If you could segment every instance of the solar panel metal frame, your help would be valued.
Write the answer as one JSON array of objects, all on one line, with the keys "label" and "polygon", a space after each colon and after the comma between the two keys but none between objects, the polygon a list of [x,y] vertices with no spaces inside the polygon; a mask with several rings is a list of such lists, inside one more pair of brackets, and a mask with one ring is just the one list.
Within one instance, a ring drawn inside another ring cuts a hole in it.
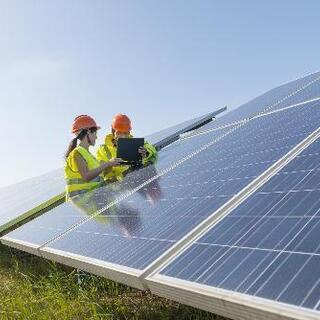
[{"label": "solar panel metal frame", "polygon": [[227,110],[227,107],[223,107],[209,114],[200,120],[199,120],[184,128],[179,130],[173,134],[153,144],[158,151],[175,141],[178,140],[180,135],[190,131],[195,130],[208,123],[219,114]]},{"label": "solar panel metal frame", "polygon": [[25,223],[36,216],[45,212],[49,210],[53,207],[58,205],[64,202],[65,200],[65,192],[63,192],[42,203],[28,211],[23,213],[17,217],[4,224],[0,225],[0,236],[8,232],[14,227],[19,225]]},{"label": "solar panel metal frame", "polygon": [[249,118],[244,118],[234,122],[232,122],[219,126],[205,130],[201,130],[193,132],[194,131],[188,132],[186,132],[180,135],[181,139],[192,137],[197,135],[206,134],[210,132],[238,125],[247,121],[251,119],[253,119],[257,117],[270,114],[289,109],[313,102],[319,101],[320,97],[319,97],[312,99],[301,102],[287,106],[277,109],[267,109],[260,112],[254,115],[253,115]]},{"label": "solar panel metal frame", "polygon": [[[267,110],[271,110],[276,108],[280,105],[280,109],[287,107],[285,106],[281,106],[282,103],[302,92],[303,92],[310,86],[320,81],[320,71],[313,73],[311,73],[303,77],[300,77],[291,81],[286,82],[258,96],[246,103],[241,105],[237,108],[232,110],[225,115],[217,120],[217,125],[213,124],[213,128],[207,128],[205,127],[198,130],[200,132],[206,132],[210,131],[215,128],[228,126],[229,125],[234,125],[240,122],[245,119],[249,118],[255,114],[263,113]],[[263,108],[259,111],[243,116],[237,120],[224,122],[226,117],[232,116],[235,112],[239,111],[243,111],[246,106],[254,101],[264,97],[269,94],[275,90],[282,88],[288,85],[297,83],[299,81],[305,80],[313,76],[317,76],[315,78],[293,91],[284,96],[279,100],[269,104]],[[296,104],[303,103],[308,99],[305,99]],[[311,101],[314,99],[309,99],[307,100]]]},{"label": "solar panel metal frame", "polygon": [[[220,214],[213,217],[210,222],[203,226],[199,225],[198,228],[201,228],[194,237],[189,239],[184,246],[179,249],[175,246],[176,253],[167,258],[161,265],[150,273],[145,275],[145,282],[152,293],[167,298],[201,309],[235,319],[258,320],[276,320],[280,319],[285,320],[319,320],[319,312],[310,310],[292,305],[232,291],[213,287],[184,280],[161,275],[160,271],[170,264],[173,260],[192,245],[196,240],[200,238],[210,229],[219,222],[226,216],[236,207],[256,191],[256,190],[270,179],[286,165],[320,137],[320,127],[310,135],[281,159],[261,175],[261,180],[259,177],[255,180],[238,194],[239,200],[228,208],[226,207]],[[243,192],[248,188],[247,193]],[[212,217],[211,215],[208,220]]]},{"label": "solar panel metal frame", "polygon": [[[11,231],[14,227],[19,226],[27,222],[31,219],[39,215],[64,202],[65,200],[65,191],[62,189],[60,193],[57,192],[56,195],[52,195],[42,202],[41,203],[41,199],[34,207],[30,206],[30,208],[25,211],[21,210],[21,213],[16,215],[16,216],[4,223],[0,225],[0,236],[1,236]],[[3,188],[10,188],[24,183],[28,183],[31,179],[34,185],[35,182],[34,179],[41,178],[45,175],[50,174],[54,171],[59,170],[57,169],[53,170],[40,176],[24,180],[16,184],[5,187]],[[62,169],[61,174],[62,176]]]}]

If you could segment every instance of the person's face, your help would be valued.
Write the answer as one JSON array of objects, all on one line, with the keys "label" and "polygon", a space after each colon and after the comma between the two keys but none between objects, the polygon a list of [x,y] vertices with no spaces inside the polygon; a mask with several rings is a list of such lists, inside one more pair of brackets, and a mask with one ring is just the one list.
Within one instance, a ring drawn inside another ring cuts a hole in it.
[{"label": "person's face", "polygon": [[128,138],[130,134],[130,132],[125,132],[127,133],[115,131],[114,134],[115,139],[118,140],[120,138]]},{"label": "person's face", "polygon": [[89,137],[88,142],[89,140],[90,145],[94,146],[97,138],[97,131],[91,132],[89,129],[88,134],[88,139]]}]

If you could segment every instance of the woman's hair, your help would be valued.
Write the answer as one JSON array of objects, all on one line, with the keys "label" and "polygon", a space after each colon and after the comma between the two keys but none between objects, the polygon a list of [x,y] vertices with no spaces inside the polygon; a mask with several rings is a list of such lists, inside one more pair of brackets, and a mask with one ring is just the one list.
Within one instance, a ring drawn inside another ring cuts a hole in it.
[{"label": "woman's hair", "polygon": [[71,141],[65,153],[65,160],[67,159],[69,155],[77,146],[77,141],[78,139],[81,140],[87,135],[88,131],[93,132],[97,131],[97,128],[95,127],[91,127],[93,128],[85,129],[81,130],[75,138],[71,140]]}]

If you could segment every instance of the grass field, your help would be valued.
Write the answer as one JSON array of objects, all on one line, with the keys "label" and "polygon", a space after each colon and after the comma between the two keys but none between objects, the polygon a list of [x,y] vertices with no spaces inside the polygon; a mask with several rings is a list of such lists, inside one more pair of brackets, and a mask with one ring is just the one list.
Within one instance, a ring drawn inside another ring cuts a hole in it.
[{"label": "grass field", "polygon": [[0,319],[51,319],[155,319],[211,319],[224,320],[224,318],[170,301],[153,295],[146,291],[140,291],[100,277],[85,274],[80,277],[80,284],[77,270],[58,264],[0,245]]}]

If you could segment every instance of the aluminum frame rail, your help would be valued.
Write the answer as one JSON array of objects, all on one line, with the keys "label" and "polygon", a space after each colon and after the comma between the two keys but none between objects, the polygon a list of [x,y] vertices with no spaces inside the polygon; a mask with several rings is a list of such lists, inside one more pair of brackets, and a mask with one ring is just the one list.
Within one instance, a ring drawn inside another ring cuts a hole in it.
[{"label": "aluminum frame rail", "polygon": [[181,135],[190,131],[198,129],[212,121],[216,116],[227,110],[227,107],[223,107],[203,117],[202,119],[198,120],[191,124],[177,131],[173,134],[153,144],[158,151],[172,143],[178,140],[180,136]]}]

